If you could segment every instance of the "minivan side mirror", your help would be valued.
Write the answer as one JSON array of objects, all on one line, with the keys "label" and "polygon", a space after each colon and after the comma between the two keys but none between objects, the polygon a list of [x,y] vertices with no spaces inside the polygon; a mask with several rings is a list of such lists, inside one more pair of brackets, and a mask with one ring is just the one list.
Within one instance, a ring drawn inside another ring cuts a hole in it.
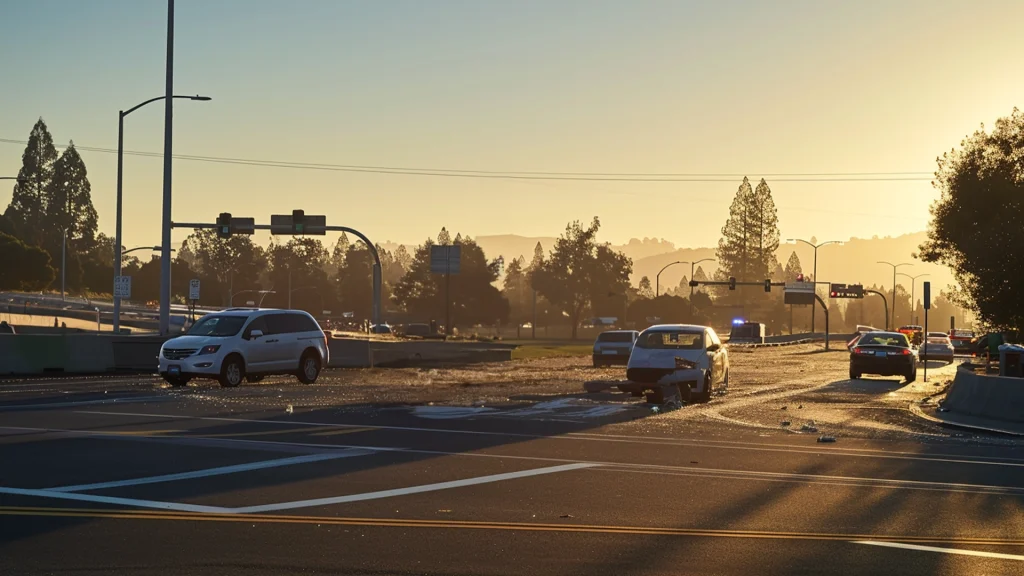
[{"label": "minivan side mirror", "polygon": [[254,340],[259,338],[263,336],[264,335],[262,330],[256,329],[249,332],[249,339]]},{"label": "minivan side mirror", "polygon": [[719,350],[721,345],[712,343],[707,346],[707,351],[710,352],[714,352]]}]

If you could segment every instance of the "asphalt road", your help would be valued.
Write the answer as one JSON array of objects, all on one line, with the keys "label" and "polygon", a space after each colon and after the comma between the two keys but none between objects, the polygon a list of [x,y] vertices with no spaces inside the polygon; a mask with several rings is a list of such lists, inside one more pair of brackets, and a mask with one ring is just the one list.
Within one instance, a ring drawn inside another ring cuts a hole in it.
[{"label": "asphalt road", "polygon": [[[877,411],[892,421],[891,393],[909,393],[889,380],[841,381],[842,356],[785,355],[785,370],[765,371],[761,359],[736,357],[737,374],[751,375],[709,404],[661,414],[623,395],[542,394],[507,402],[443,401],[446,391],[465,391],[458,383],[430,392],[433,402],[401,401],[392,387],[364,383],[353,398],[353,373],[329,374],[322,386],[306,387],[284,380],[227,391],[205,384],[183,391],[166,389],[147,376],[0,382],[0,574],[835,574],[1024,574],[1024,451],[1011,439],[959,434],[923,421],[919,428],[900,420],[880,428],[846,423],[836,443],[818,443],[818,436],[770,425],[782,406],[868,422]],[[363,372],[366,382],[381,377],[378,372]]]}]

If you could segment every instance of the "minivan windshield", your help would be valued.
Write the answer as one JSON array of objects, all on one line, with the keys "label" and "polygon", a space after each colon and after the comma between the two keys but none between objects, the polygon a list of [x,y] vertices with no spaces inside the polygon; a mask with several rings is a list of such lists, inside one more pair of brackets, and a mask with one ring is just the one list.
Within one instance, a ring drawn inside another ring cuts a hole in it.
[{"label": "minivan windshield", "polygon": [[247,319],[245,316],[209,315],[202,318],[194,324],[187,334],[197,336],[227,337],[233,336],[239,332]]},{"label": "minivan windshield", "polygon": [[682,332],[655,331],[642,334],[638,339],[636,345],[641,348],[660,349],[683,349],[698,350],[703,348],[703,332]]}]

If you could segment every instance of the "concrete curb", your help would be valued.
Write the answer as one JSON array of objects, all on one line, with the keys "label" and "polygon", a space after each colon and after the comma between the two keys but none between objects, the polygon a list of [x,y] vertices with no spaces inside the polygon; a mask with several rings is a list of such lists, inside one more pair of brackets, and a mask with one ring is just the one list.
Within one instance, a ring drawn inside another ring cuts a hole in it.
[{"label": "concrete curb", "polygon": [[909,408],[910,412],[916,416],[923,419],[946,427],[973,431],[977,431],[1019,437],[1024,437],[1024,432],[995,427],[969,423],[947,416],[948,413],[943,413],[942,417],[927,414],[920,406],[915,403],[910,403]]}]

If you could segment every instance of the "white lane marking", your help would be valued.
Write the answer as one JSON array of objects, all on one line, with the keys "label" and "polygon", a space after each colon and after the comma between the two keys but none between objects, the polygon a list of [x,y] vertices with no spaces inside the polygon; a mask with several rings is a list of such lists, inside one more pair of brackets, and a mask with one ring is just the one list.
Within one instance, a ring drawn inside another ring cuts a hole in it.
[{"label": "white lane marking", "polygon": [[835,456],[844,456],[899,460],[1016,467],[1024,467],[1024,459],[986,457],[963,457],[953,454],[918,455],[910,452],[888,452],[879,450],[840,448],[804,448],[777,444],[757,443],[746,443],[738,445],[723,441],[690,441],[667,438],[653,438],[613,435],[574,433],[552,436],[522,433],[393,426],[343,424],[319,422],[287,421],[160,414],[80,410],[76,413],[103,415],[232,422],[303,426],[316,426],[346,428],[360,427],[381,430],[511,437],[558,440],[576,440],[674,446],[689,446],[701,448],[716,448],[732,450],[745,450]]},{"label": "white lane marking", "polygon": [[241,514],[319,506],[385,498],[475,485],[593,467],[593,464],[580,463],[562,465],[432,484],[352,495],[233,508],[229,508],[147,500],[123,498],[49,490],[24,489],[8,487],[0,487],[0,494],[6,494],[113,504],[136,507],[172,510],[203,513],[234,514]]},{"label": "white lane marking", "polygon": [[372,450],[345,450],[347,451],[315,454],[299,456],[198,470],[187,472],[114,481],[49,488],[50,491],[63,492],[76,492],[173,481],[200,478],[263,469],[301,464],[334,459],[351,457],[372,454]]},{"label": "white lane marking", "polygon": [[751,480],[856,487],[867,487],[881,489],[896,489],[934,491],[948,493],[986,494],[992,495],[1024,496],[1024,488],[1012,487],[905,480],[882,479],[878,478],[799,474],[800,473],[780,473],[698,468],[675,468],[659,470],[657,466],[645,466],[607,465],[597,470],[605,471],[692,477],[709,477],[733,480]]},{"label": "white lane marking", "polygon": [[1011,560],[1024,561],[1024,556],[1002,553],[952,548],[945,548],[902,543],[896,542],[874,541],[852,541],[853,543],[902,549],[971,556]]},{"label": "white lane marking", "polygon": [[233,509],[234,513],[256,513],[328,505],[393,497],[503,481],[514,479],[556,473],[593,467],[595,464],[583,463],[577,463],[479,477],[417,486],[366,493],[263,505],[242,507]]},{"label": "white lane marking", "polygon": [[159,501],[122,498],[89,494],[58,492],[49,490],[26,489],[7,487],[0,487],[0,494],[60,499],[137,507],[203,513],[231,513],[232,509],[219,507],[176,503]]},{"label": "white lane marking", "polygon": [[60,408],[101,404],[130,403],[138,401],[167,401],[171,399],[166,396],[146,396],[142,397],[122,397],[96,400],[65,402],[42,403],[23,405],[12,404],[8,405],[0,405],[0,411],[10,411],[26,409],[49,408]]},{"label": "white lane marking", "polygon": [[[595,467],[605,467],[625,472],[712,476],[719,475],[731,475],[735,480],[750,479],[762,480],[778,478],[811,483],[869,483],[880,488],[903,489],[918,489],[945,492],[956,492],[1011,495],[1024,495],[1024,488],[989,485],[964,484],[878,478],[818,475],[750,471],[607,461],[599,461],[475,452],[454,452],[435,450],[380,446],[312,443],[238,439],[217,439],[225,446],[242,446],[258,449],[289,447],[324,449],[363,449],[375,452],[385,452],[465,457],[489,458],[559,463],[582,464]],[[110,438],[155,441],[186,440],[186,438],[106,435]],[[37,429],[41,431],[89,435],[97,435],[97,433],[52,429]],[[188,440],[201,440],[201,438],[188,438]]]}]

